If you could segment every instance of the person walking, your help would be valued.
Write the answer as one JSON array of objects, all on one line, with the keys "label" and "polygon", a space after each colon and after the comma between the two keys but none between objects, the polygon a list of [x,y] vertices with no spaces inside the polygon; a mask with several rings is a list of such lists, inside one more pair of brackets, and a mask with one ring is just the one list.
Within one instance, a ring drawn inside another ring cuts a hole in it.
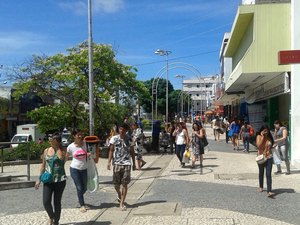
[{"label": "person walking", "polygon": [[264,175],[264,171],[266,170],[267,188],[267,193],[268,197],[271,197],[275,195],[272,191],[272,173],[273,159],[271,149],[274,143],[274,141],[269,128],[267,125],[263,125],[258,133],[257,137],[256,138],[256,143],[258,150],[257,155],[259,155],[263,154],[266,159],[265,163],[259,164],[258,163],[259,173],[259,187],[258,192],[263,192]]},{"label": "person walking", "polygon": [[[282,126],[282,125],[281,121],[277,120],[274,123],[275,129],[274,136],[274,140],[275,146],[274,144],[275,149],[279,154],[282,161],[285,161],[286,167],[286,173],[284,174],[289,175],[290,173],[290,164],[288,156],[288,141],[287,136],[288,138],[288,132],[286,127]],[[276,170],[275,174],[280,174],[282,173],[281,166],[279,163],[277,166],[277,172]]]},{"label": "person walking", "polygon": [[249,150],[250,136],[250,131],[252,127],[251,126],[247,121],[245,121],[243,126],[241,127],[240,131],[239,136],[242,137],[244,148],[243,152],[248,152],[249,154]]},{"label": "person walking", "polygon": [[181,167],[184,167],[185,165],[186,164],[182,162],[184,151],[188,148],[189,138],[186,129],[183,128],[183,122],[179,122],[178,124],[177,122],[176,128],[172,135],[176,137],[175,139],[176,145],[175,152],[180,162]]},{"label": "person walking", "polygon": [[[133,146],[131,142],[130,143],[130,138],[125,134],[131,128],[125,123],[119,127],[119,134],[111,138],[110,143],[110,148],[107,167],[108,170],[111,170],[111,165],[113,165],[113,183],[118,196],[117,197],[120,204],[120,208],[122,211],[126,211],[125,201],[128,189],[128,185],[131,180],[131,164],[134,171],[136,169],[135,162],[135,156]],[[130,157],[133,159],[131,163]]]},{"label": "person walking", "polygon": [[136,122],[132,124],[132,137],[134,145],[134,149],[136,156],[136,161],[137,169],[140,170],[146,163],[146,161],[144,161],[142,155],[144,140],[144,134],[141,128],[137,126],[139,125]]},{"label": "person walking", "polygon": [[[49,218],[49,224],[54,225],[58,225],[60,220],[61,212],[61,203],[62,197],[66,184],[66,179],[67,179],[64,166],[67,159],[66,153],[61,146],[62,139],[59,133],[54,133],[49,140],[51,145],[49,148],[45,149],[42,158],[42,163],[40,169],[40,175],[41,175],[46,171],[52,175],[52,178],[50,182],[44,183],[43,188],[43,204]],[[38,190],[41,182],[41,176],[39,178],[35,184],[35,189]],[[52,195],[53,197],[53,204],[52,206]]]},{"label": "person walking", "polygon": [[80,207],[80,212],[84,213],[88,210],[89,206],[86,206],[84,199],[84,195],[87,190],[87,157],[91,154],[87,152],[87,148],[85,143],[83,140],[84,136],[82,131],[79,129],[75,129],[72,133],[73,139],[74,137],[74,142],[70,144],[67,148],[67,153],[71,155],[72,155],[72,160],[70,166],[70,173],[75,185],[77,193],[77,195]]},{"label": "person walking", "polygon": [[228,144],[229,140],[229,134],[228,136],[229,128],[230,124],[227,117],[226,116],[223,120],[224,128],[225,132],[225,136],[226,144]]},{"label": "person walking", "polygon": [[231,123],[229,129],[229,136],[231,137],[233,146],[233,150],[239,150],[239,138],[240,126],[238,122],[238,119],[235,117],[233,121]]},{"label": "person walking", "polygon": [[176,128],[175,127],[175,122],[172,121],[170,127],[168,129],[168,133],[170,137],[170,151],[172,155],[175,147],[176,148],[175,136],[172,135]]},{"label": "person walking", "polygon": [[152,136],[152,150],[156,152],[157,154],[159,151],[159,138],[161,130],[161,125],[160,121],[155,121],[153,125]]},{"label": "person walking", "polygon": [[218,117],[220,116],[216,116],[212,121],[212,126],[215,139],[216,142],[216,140],[219,141],[220,139],[220,135],[222,131],[221,132],[222,120]]},{"label": "person walking", "polygon": [[204,146],[201,145],[201,140],[206,134],[205,130],[202,125],[203,124],[195,123],[192,126],[193,131],[192,132],[191,142],[190,142],[192,149],[193,155],[192,159],[192,163],[191,167],[194,168],[196,160],[196,159],[200,158],[200,165],[201,169],[203,166],[203,162]]}]

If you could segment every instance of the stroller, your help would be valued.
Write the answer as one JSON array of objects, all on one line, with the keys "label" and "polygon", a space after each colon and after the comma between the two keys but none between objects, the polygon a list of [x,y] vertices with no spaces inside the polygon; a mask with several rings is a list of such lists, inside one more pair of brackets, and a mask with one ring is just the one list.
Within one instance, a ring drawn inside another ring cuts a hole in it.
[{"label": "stroller", "polygon": [[167,153],[167,148],[169,147],[170,143],[170,135],[165,131],[163,131],[160,136],[160,138],[159,142],[160,148],[163,148],[165,153],[166,151]]}]

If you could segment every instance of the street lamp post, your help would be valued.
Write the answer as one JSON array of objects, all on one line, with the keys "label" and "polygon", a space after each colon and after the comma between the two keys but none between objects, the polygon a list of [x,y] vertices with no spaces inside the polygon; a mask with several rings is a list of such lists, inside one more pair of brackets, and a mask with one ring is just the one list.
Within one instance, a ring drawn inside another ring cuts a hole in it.
[{"label": "street lamp post", "polygon": [[155,54],[157,54],[161,56],[166,56],[166,113],[165,118],[167,123],[168,121],[168,55],[171,54],[171,51],[158,49],[155,52]]},{"label": "street lamp post", "polygon": [[183,81],[184,75],[178,75],[174,76],[177,78],[181,78],[182,79],[182,83],[181,92],[182,92],[181,97],[181,115],[183,118]]},{"label": "street lamp post", "polygon": [[92,40],[92,19],[91,0],[88,0],[88,51],[89,55],[88,59],[89,65],[89,133],[91,136],[94,135],[94,103],[93,84],[93,59]]}]

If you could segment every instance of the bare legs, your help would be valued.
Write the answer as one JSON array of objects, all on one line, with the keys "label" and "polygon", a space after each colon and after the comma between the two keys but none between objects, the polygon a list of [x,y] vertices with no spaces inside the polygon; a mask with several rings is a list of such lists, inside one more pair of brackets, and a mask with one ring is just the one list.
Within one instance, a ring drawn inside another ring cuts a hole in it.
[{"label": "bare legs", "polygon": [[127,184],[125,185],[115,185],[115,189],[118,195],[118,199],[120,204],[120,208],[123,212],[124,211],[126,210],[126,206],[124,205],[128,189],[128,185]]}]

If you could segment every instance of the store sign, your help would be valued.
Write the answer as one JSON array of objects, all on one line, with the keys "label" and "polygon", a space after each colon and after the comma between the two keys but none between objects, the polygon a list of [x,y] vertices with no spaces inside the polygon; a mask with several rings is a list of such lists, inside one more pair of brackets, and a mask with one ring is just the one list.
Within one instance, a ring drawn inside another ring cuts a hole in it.
[{"label": "store sign", "polygon": [[255,89],[254,93],[255,97],[256,100],[260,100],[276,96],[280,94],[287,93],[290,91],[289,82],[289,77],[287,73],[284,73],[272,79]]},{"label": "store sign", "polygon": [[281,65],[291,64],[300,63],[300,50],[290,50],[286,51],[279,51],[278,54],[278,64]]}]

